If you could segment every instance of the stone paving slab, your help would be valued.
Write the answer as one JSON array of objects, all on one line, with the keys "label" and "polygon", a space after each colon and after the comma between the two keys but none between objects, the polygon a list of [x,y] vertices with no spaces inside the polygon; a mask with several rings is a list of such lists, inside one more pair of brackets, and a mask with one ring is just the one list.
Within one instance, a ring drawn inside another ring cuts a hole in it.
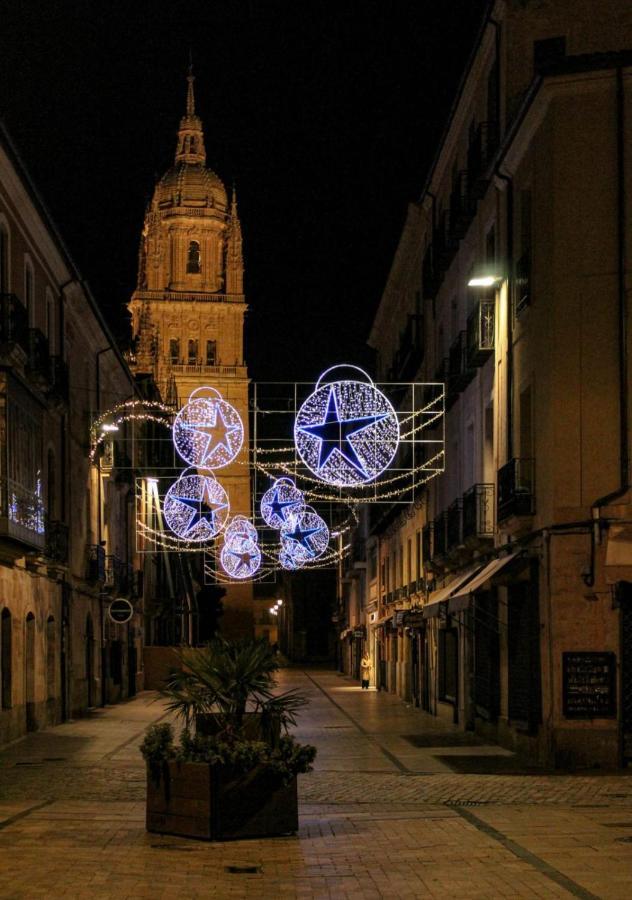
[{"label": "stone paving slab", "polygon": [[[26,737],[0,752],[0,898],[187,898],[192,897],[419,898],[572,897],[628,900],[632,895],[632,781],[625,774],[531,775],[466,775],[454,773],[436,757],[473,753],[506,759],[508,753],[490,744],[473,747],[454,746],[454,729],[413,710],[390,695],[359,691],[354,683],[333,673],[284,671],[281,687],[302,687],[313,701],[300,721],[299,736],[317,744],[320,754],[316,771],[300,778],[300,831],[295,837],[213,844],[145,833],[144,826],[145,771],[138,749],[145,726],[165,716],[164,705],[149,694],[81,720]],[[430,746],[415,747],[404,735],[431,736]]]}]

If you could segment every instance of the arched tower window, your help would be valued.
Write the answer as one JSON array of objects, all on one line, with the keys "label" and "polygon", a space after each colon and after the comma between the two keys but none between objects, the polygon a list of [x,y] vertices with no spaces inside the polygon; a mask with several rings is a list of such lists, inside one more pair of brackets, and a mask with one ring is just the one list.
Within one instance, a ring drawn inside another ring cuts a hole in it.
[{"label": "arched tower window", "polygon": [[0,654],[1,676],[1,706],[5,709],[11,708],[12,704],[12,621],[10,611],[4,607],[0,620]]},{"label": "arched tower window", "polygon": [[217,363],[217,346],[216,341],[212,340],[206,340],[206,365],[211,366],[215,366]]},{"label": "arched tower window", "polygon": [[188,342],[188,365],[196,365],[198,361],[198,341],[194,339],[190,339]]},{"label": "arched tower window", "polygon": [[169,356],[171,364],[180,364],[180,342],[178,338],[171,338],[169,344]]},{"label": "arched tower window", "polygon": [[187,273],[192,273],[197,274],[201,272],[200,259],[200,245],[198,241],[191,241],[189,244],[187,260]]}]

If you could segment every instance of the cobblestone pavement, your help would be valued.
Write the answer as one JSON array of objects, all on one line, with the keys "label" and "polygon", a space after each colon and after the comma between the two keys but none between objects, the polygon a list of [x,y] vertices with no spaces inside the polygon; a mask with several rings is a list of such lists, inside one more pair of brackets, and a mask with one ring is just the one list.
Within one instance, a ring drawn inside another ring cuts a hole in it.
[{"label": "cobblestone pavement", "polygon": [[[632,897],[632,780],[624,774],[585,775],[519,774],[521,768],[506,750],[468,738],[388,695],[361,691],[353,681],[331,672],[286,670],[282,674],[283,687],[300,686],[312,700],[300,723],[299,737],[318,745],[316,771],[300,778],[300,831],[296,837],[214,844],[148,834],[144,829],[144,769],[137,749],[146,725],[165,716],[163,704],[150,694],[18,741],[0,753],[0,898],[271,897],[389,898],[410,897],[580,897],[627,898]],[[460,774],[465,769],[479,770],[482,760],[487,774]]]}]

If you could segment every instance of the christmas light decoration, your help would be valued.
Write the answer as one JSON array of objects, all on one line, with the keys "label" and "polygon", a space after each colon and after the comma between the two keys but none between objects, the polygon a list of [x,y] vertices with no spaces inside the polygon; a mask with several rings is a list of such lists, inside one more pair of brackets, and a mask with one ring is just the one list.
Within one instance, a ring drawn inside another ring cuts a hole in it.
[{"label": "christmas light decoration", "polygon": [[297,515],[291,515],[289,522],[281,531],[281,537],[282,549],[293,562],[301,564],[319,558],[326,552],[329,542],[329,530],[325,521],[316,512],[312,507],[306,506],[304,510]]},{"label": "christmas light decoration", "polygon": [[260,505],[261,515],[267,525],[275,529],[280,530],[288,523],[290,516],[301,512],[305,506],[305,500],[303,494],[296,486],[293,480],[285,476],[276,480],[271,488],[263,494]]},{"label": "christmas light decoration", "polygon": [[[233,461],[242,447],[244,436],[244,429],[240,415],[234,407],[222,398],[218,391],[212,388],[197,388],[191,395],[188,403],[180,410],[173,424],[173,440],[176,451],[190,465],[213,469],[222,468]],[[196,396],[200,391],[211,392],[214,396]]]},{"label": "christmas light decoration", "polygon": [[172,532],[184,541],[199,543],[210,540],[222,530],[229,514],[229,500],[224,488],[217,482],[212,472],[189,474],[185,471],[169,489],[163,501],[163,510],[165,521]]},{"label": "christmas light decoration", "polygon": [[224,535],[224,544],[221,551],[220,560],[224,572],[232,578],[243,580],[252,578],[261,565],[262,554],[260,549],[257,545],[258,537],[256,528],[246,517],[239,515],[232,519],[227,526]]},{"label": "christmas light decoration", "polygon": [[[297,414],[294,427],[295,445],[302,460],[310,471],[320,480],[339,487],[352,487],[374,481],[392,462],[399,444],[399,425],[396,412],[387,397],[376,387],[364,371],[354,366],[335,366],[323,373],[316,384],[316,390],[304,401]],[[331,380],[331,373],[348,368],[358,371],[366,380]]]},{"label": "christmas light decoration", "polygon": [[226,526],[224,533],[224,538],[226,543],[230,543],[233,539],[250,541],[256,543],[258,539],[257,529],[248,518],[242,515],[235,515]]}]

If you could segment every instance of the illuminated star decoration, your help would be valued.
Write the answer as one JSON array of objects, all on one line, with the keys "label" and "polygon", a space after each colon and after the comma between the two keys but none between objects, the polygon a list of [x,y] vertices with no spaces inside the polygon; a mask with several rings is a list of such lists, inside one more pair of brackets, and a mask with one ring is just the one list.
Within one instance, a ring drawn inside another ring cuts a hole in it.
[{"label": "illuminated star decoration", "polygon": [[304,463],[319,479],[336,486],[345,487],[365,484],[377,478],[393,461],[399,442],[399,425],[396,412],[387,398],[366,376],[370,383],[358,381],[336,381],[318,386],[302,405],[297,415],[294,430],[296,447]]},{"label": "illuminated star decoration", "polygon": [[318,558],[324,554],[329,544],[329,530],[327,524],[315,511],[312,507],[306,506],[304,511],[299,515],[291,517],[289,523],[281,531],[281,541],[282,549],[295,565],[300,565]]},{"label": "illuminated star decoration", "polygon": [[210,469],[222,468],[234,460],[242,447],[244,435],[243,424],[237,410],[226,401],[218,397],[196,397],[184,406],[177,415],[173,425],[173,438],[176,451],[189,465],[200,466]]},{"label": "illuminated star decoration", "polygon": [[261,516],[270,527],[279,530],[286,525],[291,515],[295,515],[301,512],[305,505],[303,493],[297,488],[291,479],[283,477],[276,480],[270,489],[265,492],[261,500]]},{"label": "illuminated star decoration", "polygon": [[229,577],[241,580],[252,578],[261,565],[262,554],[257,544],[258,536],[255,526],[245,516],[236,516],[228,525],[224,534],[224,543],[220,555],[220,560],[223,570]]},{"label": "illuminated star decoration", "polygon": [[184,474],[169,489],[163,501],[163,511],[166,523],[172,532],[183,540],[198,543],[212,539],[222,530],[229,513],[229,502],[225,491],[212,475],[192,474]]}]

